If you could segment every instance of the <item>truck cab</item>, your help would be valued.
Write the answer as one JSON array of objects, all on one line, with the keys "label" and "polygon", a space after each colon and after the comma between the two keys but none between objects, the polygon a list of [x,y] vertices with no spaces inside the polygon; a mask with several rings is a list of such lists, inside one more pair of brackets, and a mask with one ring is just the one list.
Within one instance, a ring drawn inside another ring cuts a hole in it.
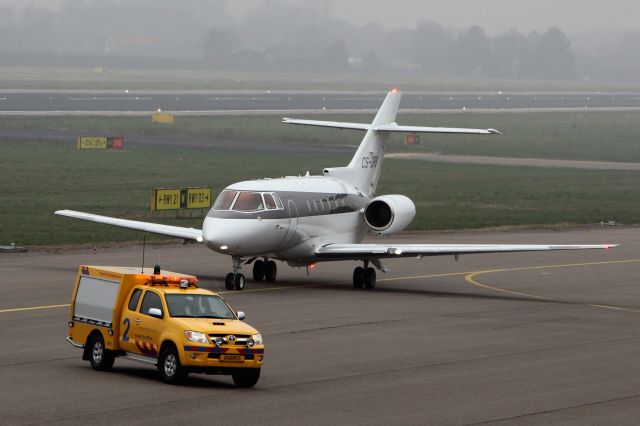
[{"label": "truck cab", "polygon": [[250,387],[256,384],[259,378],[264,356],[264,347],[261,333],[243,321],[244,313],[234,311],[218,294],[197,287],[197,277],[166,271],[154,271],[120,267],[80,266],[71,301],[68,342],[84,350],[83,357],[96,370],[111,370],[116,357],[124,357],[153,365],[158,369],[161,376],[167,383],[179,383],[190,373],[223,374],[231,375],[237,386]]}]

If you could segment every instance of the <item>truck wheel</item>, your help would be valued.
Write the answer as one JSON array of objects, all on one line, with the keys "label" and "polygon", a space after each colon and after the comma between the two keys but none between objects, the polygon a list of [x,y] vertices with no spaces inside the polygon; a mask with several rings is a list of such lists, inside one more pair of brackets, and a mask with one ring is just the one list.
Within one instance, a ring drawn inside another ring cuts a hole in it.
[{"label": "truck wheel", "polygon": [[95,334],[91,339],[89,345],[89,359],[91,367],[96,370],[103,371],[107,371],[111,369],[115,359],[115,355],[113,351],[105,349],[104,340],[100,334]]},{"label": "truck wheel", "polygon": [[258,381],[260,376],[260,369],[250,368],[252,369],[240,369],[232,373],[232,378],[236,386],[244,388],[249,388],[254,386]]},{"label": "truck wheel", "polygon": [[187,370],[181,365],[178,353],[175,347],[169,345],[162,353],[159,358],[158,367],[161,377],[166,383],[173,384],[179,384],[187,375]]}]

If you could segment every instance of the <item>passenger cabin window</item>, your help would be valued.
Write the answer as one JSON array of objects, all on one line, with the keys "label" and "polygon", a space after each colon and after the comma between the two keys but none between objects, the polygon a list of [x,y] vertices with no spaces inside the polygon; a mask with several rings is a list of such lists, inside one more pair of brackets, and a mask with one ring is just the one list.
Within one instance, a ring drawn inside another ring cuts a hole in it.
[{"label": "passenger cabin window", "polygon": [[276,209],[277,207],[275,202],[271,194],[267,193],[265,193],[264,195],[263,193],[264,201],[265,205],[267,209]]},{"label": "passenger cabin window", "polygon": [[158,308],[162,312],[163,310],[161,301],[160,296],[152,291],[146,291],[142,303],[140,310],[142,314],[148,315],[151,308]]},{"label": "passenger cabin window", "polygon": [[224,191],[220,193],[214,204],[213,208],[216,210],[229,210],[238,193],[237,191]]},{"label": "passenger cabin window", "polygon": [[136,289],[133,293],[131,297],[128,305],[128,309],[131,311],[135,311],[139,301],[142,291],[141,289]]},{"label": "passenger cabin window", "polygon": [[233,210],[236,211],[249,212],[256,211],[264,209],[263,204],[262,196],[260,193],[252,192],[240,192],[233,206]]}]

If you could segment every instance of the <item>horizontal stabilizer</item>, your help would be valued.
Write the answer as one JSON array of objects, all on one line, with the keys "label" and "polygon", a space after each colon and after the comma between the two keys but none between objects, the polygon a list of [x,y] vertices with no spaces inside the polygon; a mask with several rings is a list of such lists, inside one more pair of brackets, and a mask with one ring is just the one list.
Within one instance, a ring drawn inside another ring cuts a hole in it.
[{"label": "horizontal stabilizer", "polygon": [[617,244],[573,245],[524,245],[502,244],[378,244],[329,244],[316,249],[316,256],[320,258],[348,259],[379,258],[448,255],[456,255],[478,253],[519,252],[567,250],[606,249],[617,246]]},{"label": "horizontal stabilizer", "polygon": [[59,210],[54,213],[58,215],[110,225],[149,232],[172,237],[195,240],[199,242],[203,242],[202,231],[198,229],[181,227],[161,224],[138,221],[110,217],[69,210]]},{"label": "horizontal stabilizer", "polygon": [[494,129],[480,129],[458,128],[433,127],[413,126],[402,126],[395,124],[389,124],[377,125],[362,123],[343,122],[299,119],[283,118],[283,123],[292,124],[334,128],[342,129],[365,130],[373,130],[379,132],[401,132],[424,133],[470,134],[502,134]]}]

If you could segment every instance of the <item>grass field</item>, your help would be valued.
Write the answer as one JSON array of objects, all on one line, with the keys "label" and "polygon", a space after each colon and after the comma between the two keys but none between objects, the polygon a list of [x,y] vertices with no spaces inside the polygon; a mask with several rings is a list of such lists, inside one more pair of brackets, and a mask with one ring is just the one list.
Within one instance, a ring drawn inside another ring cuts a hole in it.
[{"label": "grass field", "polygon": [[[137,219],[200,227],[201,219],[180,219],[164,220],[150,217],[149,206],[152,187],[213,186],[216,192],[228,184],[240,180],[305,173],[318,173],[323,166],[343,165],[350,159],[339,156],[312,156],[257,153],[252,155],[208,149],[188,149],[130,146],[123,152],[76,151],[71,144],[36,142],[1,142],[0,147],[0,167],[3,177],[0,188],[3,199],[0,209],[0,244],[47,245],[135,240],[142,240],[142,233],[54,216],[53,211],[64,208]],[[443,164],[400,160],[386,160],[379,194],[400,193],[410,196],[416,202],[418,214],[411,228],[421,230],[470,228],[503,225],[556,224],[583,224],[611,220],[627,223],[640,223],[640,173]]]},{"label": "grass field", "polygon": [[[399,112],[398,120],[399,124],[430,125],[428,126],[495,128],[503,132],[501,136],[455,135],[420,135],[421,141],[417,146],[406,146],[402,135],[394,135],[387,151],[409,151],[454,154],[611,161],[640,162],[640,111],[600,112],[470,113],[435,113],[413,114]],[[71,129],[78,133],[135,135],[139,134],[163,136],[168,135],[186,137],[201,136],[215,138],[254,140],[257,144],[263,141],[276,141],[292,143],[313,143],[331,145],[357,145],[362,137],[362,132],[312,128],[303,126],[283,125],[279,115],[255,116],[239,116],[189,117],[177,117],[174,125],[160,125],[151,123],[148,117],[65,117],[57,118],[35,117],[0,117],[0,128],[11,129]],[[372,114],[328,115],[303,115],[307,118],[332,120],[371,122]]]}]

